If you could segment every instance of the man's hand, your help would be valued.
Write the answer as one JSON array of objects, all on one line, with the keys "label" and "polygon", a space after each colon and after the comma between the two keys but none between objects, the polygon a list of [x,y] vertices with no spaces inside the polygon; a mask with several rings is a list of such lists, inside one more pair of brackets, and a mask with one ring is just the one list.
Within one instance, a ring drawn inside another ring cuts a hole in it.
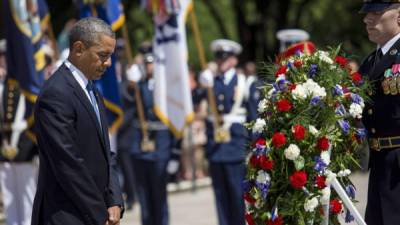
[{"label": "man's hand", "polygon": [[121,208],[118,206],[115,206],[108,208],[108,219],[106,223],[106,225],[119,225],[120,223],[121,212]]}]

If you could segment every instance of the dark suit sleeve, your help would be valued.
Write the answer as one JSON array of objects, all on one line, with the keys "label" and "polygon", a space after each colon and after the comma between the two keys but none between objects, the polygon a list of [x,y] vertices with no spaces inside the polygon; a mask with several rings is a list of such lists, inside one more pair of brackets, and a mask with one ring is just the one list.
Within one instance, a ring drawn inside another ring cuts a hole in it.
[{"label": "dark suit sleeve", "polygon": [[103,192],[98,189],[86,166],[84,160],[80,154],[81,149],[77,149],[77,145],[75,141],[78,134],[74,127],[75,119],[77,115],[73,108],[71,97],[57,91],[49,91],[43,93],[41,98],[38,99],[35,117],[37,127],[39,144],[42,144],[40,151],[48,161],[57,181],[71,201],[79,210],[82,214],[87,224],[104,225],[108,217],[107,208],[104,201]]},{"label": "dark suit sleeve", "polygon": [[122,218],[124,210],[124,206],[122,196],[121,190],[118,179],[117,166],[117,159],[116,161],[117,156],[116,153],[115,153],[111,151],[110,162],[110,181],[108,194],[107,199],[107,207],[118,206],[120,206],[122,210],[121,213],[121,218]]}]

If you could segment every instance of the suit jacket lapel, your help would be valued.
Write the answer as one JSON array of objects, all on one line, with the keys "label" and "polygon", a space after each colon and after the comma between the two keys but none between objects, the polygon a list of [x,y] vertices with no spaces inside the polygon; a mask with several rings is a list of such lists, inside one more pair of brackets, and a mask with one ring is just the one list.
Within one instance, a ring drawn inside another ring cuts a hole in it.
[{"label": "suit jacket lapel", "polygon": [[93,123],[95,124],[97,133],[101,140],[101,141],[105,148],[104,138],[102,132],[101,133],[101,128],[97,118],[96,114],[90,101],[82,88],[79,84],[75,79],[72,74],[69,70],[65,65],[63,65],[68,72],[65,76],[69,83],[73,88],[74,93],[87,111],[90,116]]}]

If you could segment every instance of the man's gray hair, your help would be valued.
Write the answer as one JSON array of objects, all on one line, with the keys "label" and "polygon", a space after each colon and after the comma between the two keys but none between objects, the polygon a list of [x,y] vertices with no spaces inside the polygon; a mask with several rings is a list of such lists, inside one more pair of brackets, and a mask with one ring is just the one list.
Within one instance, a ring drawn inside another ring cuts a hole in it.
[{"label": "man's gray hair", "polygon": [[78,41],[83,42],[86,47],[90,47],[96,43],[100,37],[100,36],[105,35],[111,37],[115,39],[115,34],[112,30],[110,25],[109,25],[104,21],[100,19],[93,17],[88,17],[80,20],[74,25],[69,34],[69,44],[70,50],[74,43]]}]

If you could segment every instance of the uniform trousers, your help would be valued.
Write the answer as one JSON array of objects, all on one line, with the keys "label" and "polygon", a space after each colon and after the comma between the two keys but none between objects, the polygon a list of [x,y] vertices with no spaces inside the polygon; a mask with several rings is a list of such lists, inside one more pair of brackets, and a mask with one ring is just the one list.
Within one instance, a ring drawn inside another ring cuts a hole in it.
[{"label": "uniform trousers", "polygon": [[370,158],[370,172],[368,190],[368,197],[365,218],[368,225],[396,225],[400,224],[400,149],[383,149],[380,151],[371,151]]},{"label": "uniform trousers", "polygon": [[167,198],[167,192],[166,188],[167,184],[167,178],[168,178],[166,170],[167,162],[166,160],[155,161],[133,158],[133,163],[134,175],[136,187],[137,195],[141,208],[141,219],[143,225],[169,225],[169,216]]},{"label": "uniform trousers", "polygon": [[38,169],[37,165],[30,162],[15,163],[3,162],[0,165],[0,182],[4,205],[4,210],[6,218],[6,225],[30,225],[31,223],[32,210],[34,198],[36,191]]},{"label": "uniform trousers", "polygon": [[210,162],[209,168],[215,195],[219,225],[245,225],[244,212],[244,203],[243,196],[242,183],[244,179],[245,173],[245,164],[241,161],[240,162],[222,163]]}]

